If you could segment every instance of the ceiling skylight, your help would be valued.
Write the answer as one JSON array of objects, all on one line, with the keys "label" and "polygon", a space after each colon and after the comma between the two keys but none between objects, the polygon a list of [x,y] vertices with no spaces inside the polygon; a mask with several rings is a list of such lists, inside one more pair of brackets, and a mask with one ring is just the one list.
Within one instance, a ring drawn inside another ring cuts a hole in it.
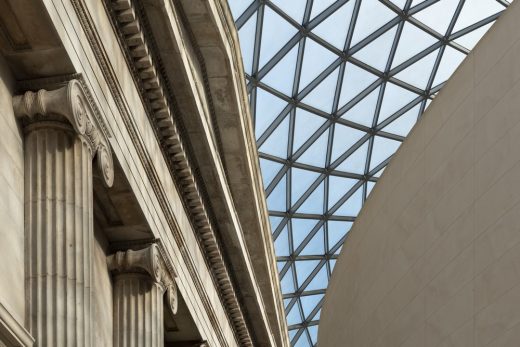
[{"label": "ceiling skylight", "polygon": [[238,30],[267,199],[291,343],[295,346],[314,346],[317,341],[317,331],[324,294],[342,244],[364,202],[392,156],[434,96],[510,2],[502,0],[247,0],[230,0],[230,5]]}]

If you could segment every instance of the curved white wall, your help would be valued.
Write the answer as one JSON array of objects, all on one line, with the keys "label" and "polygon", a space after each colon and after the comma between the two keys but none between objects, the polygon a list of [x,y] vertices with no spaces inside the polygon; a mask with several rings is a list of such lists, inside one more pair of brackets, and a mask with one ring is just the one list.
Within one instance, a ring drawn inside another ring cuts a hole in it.
[{"label": "curved white wall", "polygon": [[520,6],[516,1],[499,20],[462,64],[424,115],[396,155],[372,193],[351,231],[335,268],[322,311],[318,339],[320,347],[356,346],[520,346]]}]

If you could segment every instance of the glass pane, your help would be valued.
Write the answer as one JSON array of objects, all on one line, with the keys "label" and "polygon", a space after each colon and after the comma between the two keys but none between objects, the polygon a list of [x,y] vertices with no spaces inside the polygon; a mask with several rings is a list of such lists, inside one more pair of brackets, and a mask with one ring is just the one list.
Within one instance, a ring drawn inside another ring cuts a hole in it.
[{"label": "glass pane", "polygon": [[295,68],[297,59],[298,47],[298,43],[261,79],[262,82],[288,96],[292,96],[292,92],[294,81]]},{"label": "glass pane", "polygon": [[264,12],[260,53],[259,66],[261,67],[271,59],[297,32],[296,28],[288,23],[288,22],[271,9],[270,7],[266,6]]},{"label": "glass pane", "polygon": [[361,3],[360,9],[358,14],[356,24],[353,35],[352,45],[354,45],[371,34],[396,16],[396,14],[380,2],[376,0],[363,0]]},{"label": "glass pane", "polygon": [[397,26],[395,26],[389,30],[366,46],[358,52],[354,54],[354,58],[358,59],[376,69],[381,71],[385,71],[392,45],[393,45],[395,35],[397,31]]},{"label": "glass pane", "polygon": [[345,42],[350,24],[354,7],[355,1],[349,1],[318,25],[312,30],[315,34],[326,40],[340,50],[344,49]]},{"label": "glass pane", "polygon": [[319,84],[306,96],[302,100],[302,102],[318,109],[322,111],[330,113],[332,110],[333,103],[338,80],[338,76],[339,68],[337,68]]},{"label": "glass pane", "polygon": [[305,47],[299,86],[300,91],[303,89],[337,58],[337,56],[327,49],[317,43],[311,39],[306,39],[305,43]]}]

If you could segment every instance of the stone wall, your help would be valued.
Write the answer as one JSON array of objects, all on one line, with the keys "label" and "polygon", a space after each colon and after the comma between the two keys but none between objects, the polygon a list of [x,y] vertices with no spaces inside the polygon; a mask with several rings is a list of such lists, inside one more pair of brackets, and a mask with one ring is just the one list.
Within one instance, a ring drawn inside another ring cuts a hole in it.
[{"label": "stone wall", "polygon": [[21,325],[24,321],[25,297],[19,293],[24,293],[24,173],[23,135],[15,118],[12,105],[12,98],[14,82],[8,68],[0,56],[0,275],[0,302]]},{"label": "stone wall", "polygon": [[514,2],[462,64],[426,112],[396,155],[372,193],[346,240],[327,292],[319,330],[319,347],[338,346],[518,346],[520,342],[520,21],[520,5]]}]

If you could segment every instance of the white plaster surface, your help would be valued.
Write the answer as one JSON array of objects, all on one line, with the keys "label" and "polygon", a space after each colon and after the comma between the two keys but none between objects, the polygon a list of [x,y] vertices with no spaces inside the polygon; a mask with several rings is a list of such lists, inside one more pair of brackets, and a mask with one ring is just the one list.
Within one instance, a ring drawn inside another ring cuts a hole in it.
[{"label": "white plaster surface", "polygon": [[339,346],[520,346],[520,65],[520,6],[514,2],[462,64],[426,112],[396,155],[369,198],[346,241],[334,271],[321,316],[318,343],[320,347]]}]

